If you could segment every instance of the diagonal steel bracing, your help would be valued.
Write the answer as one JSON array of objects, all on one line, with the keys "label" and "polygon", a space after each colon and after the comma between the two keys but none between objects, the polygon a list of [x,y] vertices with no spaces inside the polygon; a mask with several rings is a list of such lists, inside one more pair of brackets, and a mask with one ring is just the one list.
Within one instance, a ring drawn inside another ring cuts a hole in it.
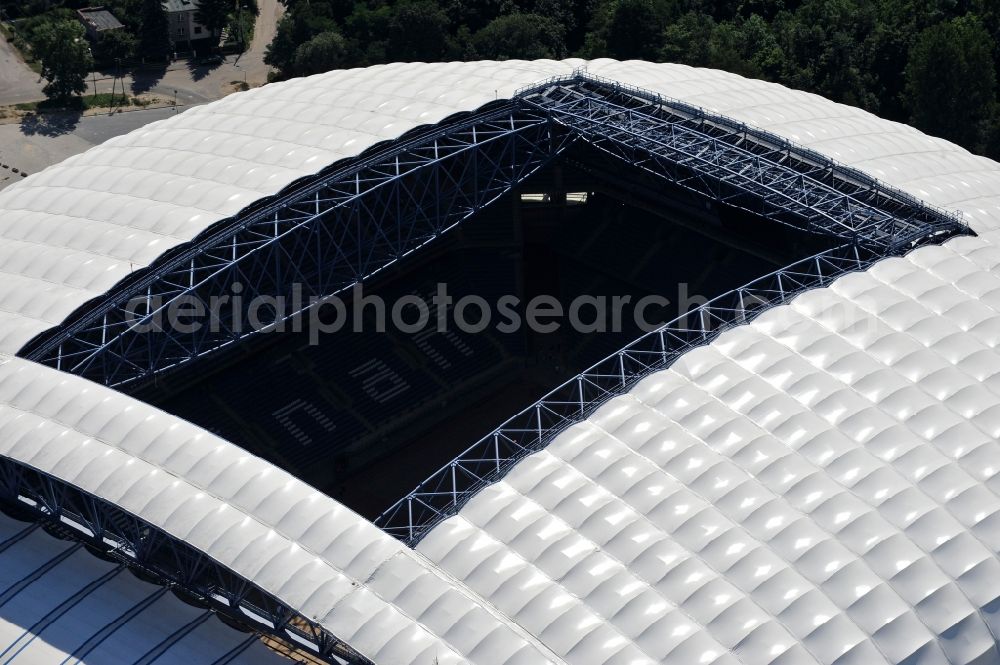
[{"label": "diagonal steel bracing", "polygon": [[459,511],[480,489],[501,479],[521,459],[542,449],[571,424],[586,418],[609,399],[626,392],[641,379],[672,364],[681,355],[809,289],[825,286],[843,274],[864,269],[884,257],[900,255],[920,244],[940,241],[966,230],[959,218],[930,208],[855,171],[724,118],[712,117],[697,109],[607,81],[578,77],[550,81],[522,92],[522,98],[603,151],[687,189],[804,230],[844,238],[847,244],[805,259],[716,298],[641,338],[567,381],[481,439],[380,515],[375,524],[413,547],[438,523]]},{"label": "diagonal steel bracing", "polygon": [[843,274],[864,269],[882,258],[900,255],[920,244],[936,242],[966,230],[959,217],[937,211],[860,173],[728,119],[709,116],[701,110],[611,82],[585,77],[551,80],[522,92],[519,96],[597,148],[682,187],[802,230],[844,238],[847,244],[800,261],[721,296],[646,335],[569,380],[477,442],[384,512],[375,522],[385,530],[413,547],[435,525],[452,515],[483,487],[501,479],[519,460],[543,448],[571,424],[586,418],[609,399],[626,392],[647,375],[666,368],[687,351],[710,342],[724,330],[746,323],[773,306],[783,304],[801,292],[826,285]]},{"label": "diagonal steel bracing", "polygon": [[963,227],[960,216],[936,211],[909,195],[893,189],[860,172],[837,164],[820,154],[794,146],[786,140],[723,117],[711,116],[701,109],[614,82],[587,76],[577,76],[567,79],[555,79],[521,91],[518,96],[602,151],[690,190],[804,230],[838,237],[892,254],[931,234],[951,234]]},{"label": "diagonal steel bracing", "polygon": [[796,295],[808,290],[825,286],[841,275],[865,269],[884,256],[862,246],[847,244],[805,259],[716,298],[647,334],[564,383],[475,443],[379,516],[374,523],[412,547],[437,524],[455,514],[482,488],[503,478],[518,461],[546,446],[567,427],[586,418],[609,399],[625,393],[644,377],[666,368],[687,351],[709,343],[725,330],[751,321],[769,308],[786,303]]},{"label": "diagonal steel bracing", "polygon": [[[314,179],[281,195],[276,201],[219,223],[203,238],[164,257],[140,277],[120,284],[99,304],[78,315],[72,323],[28,345],[21,355],[115,387],[171,368],[232,343],[258,330],[236,325],[237,320],[248,321],[246,308],[256,295],[287,298],[289,316],[306,307],[309,298],[333,295],[376,273],[490,204],[554,157],[573,138],[542,114],[508,104],[441,126]],[[232,285],[239,282],[243,310],[232,316],[233,307],[219,308],[222,315],[195,331],[186,332],[167,325],[157,326],[176,303],[194,296],[209,304],[212,295],[233,295]],[[293,285],[298,285],[304,304],[296,308]]]},{"label": "diagonal steel bracing", "polygon": [[[834,236],[884,255],[895,254],[929,238],[944,238],[965,229],[959,217],[931,209],[915,199],[780,138],[661,96],[580,74],[535,85],[492,107],[411,134],[365,157],[340,164],[214,226],[192,242],[169,252],[147,269],[123,281],[99,301],[82,307],[64,324],[29,342],[20,355],[114,387],[136,382],[232,344],[257,330],[247,327],[249,303],[258,295],[286,298],[288,317],[307,307],[309,298],[333,295],[377,273],[501,197],[577,140],[586,141],[611,157],[713,199],[807,231]],[[170,308],[194,297],[207,304],[212,296],[229,295],[235,282],[240,282],[242,309],[226,306],[210,323],[192,332],[161,324]],[[298,284],[305,302],[296,307],[292,285]]]}]

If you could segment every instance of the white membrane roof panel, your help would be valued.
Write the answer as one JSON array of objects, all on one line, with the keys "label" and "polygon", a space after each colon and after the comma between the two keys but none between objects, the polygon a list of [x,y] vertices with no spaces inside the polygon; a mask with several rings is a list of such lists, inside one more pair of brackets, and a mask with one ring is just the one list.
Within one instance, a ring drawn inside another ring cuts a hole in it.
[{"label": "white membrane roof panel", "polygon": [[686,355],[562,434],[544,450],[521,461],[503,481],[487,488],[423,539],[417,548],[571,662],[739,663],[769,665],[792,663],[946,663],[964,665],[999,662],[1000,544],[1000,283],[1000,165],[912,129],[809,95],[719,72],[665,65],[598,61],[588,67],[595,74],[659,92],[776,132],[945,209],[960,210],[979,236],[921,249],[810,291]]},{"label": "white membrane roof panel", "polygon": [[[519,462],[504,480],[481,491],[456,515],[434,528],[417,548],[570,662],[746,663],[896,664],[918,662],[966,665],[998,662],[1000,584],[1000,231],[988,231],[877,263],[868,271],[844,276],[827,288],[812,290],[691,352],[561,434],[546,449]],[[612,653],[598,656],[594,640]]]},{"label": "white membrane roof panel", "polygon": [[0,288],[0,312],[13,319],[0,332],[0,351],[16,353],[29,339],[63,321],[75,309],[105,292],[136,269],[146,267],[169,248],[191,240],[215,222],[235,214],[252,203],[345,158],[354,157],[378,142],[394,139],[417,126],[436,123],[452,115],[513,94],[520,87],[558,74],[567,75],[582,61],[503,62],[499,63],[398,64],[337,72],[265,86],[185,111],[177,116],[142,127],[42,171],[0,192],[0,281],[12,288]]},{"label": "white membrane roof panel", "polygon": [[[463,663],[475,652],[477,662],[503,664],[552,660],[544,647],[423,558],[342,505],[267,462],[199,428],[123,394],[30,361],[0,354],[0,455],[57,478],[121,508],[199,550],[313,620],[378,664],[420,664],[436,657],[440,663]],[[12,569],[0,565],[0,584]]]}]

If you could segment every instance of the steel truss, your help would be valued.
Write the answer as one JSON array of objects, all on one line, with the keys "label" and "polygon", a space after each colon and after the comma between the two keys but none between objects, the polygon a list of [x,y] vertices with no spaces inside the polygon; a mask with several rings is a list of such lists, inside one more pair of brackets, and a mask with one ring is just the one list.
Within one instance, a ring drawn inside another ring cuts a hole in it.
[{"label": "steel truss", "polygon": [[[308,298],[334,295],[375,274],[495,201],[558,154],[572,137],[542,114],[506,101],[488,110],[434,127],[410,139],[398,141],[370,156],[339,167],[288,190],[271,203],[244,211],[214,227],[208,235],[165,256],[139,278],[118,285],[100,304],[83,313],[76,321],[44,339],[36,340],[20,355],[116,387],[171,368],[259,331],[247,327],[249,305],[257,295],[284,299],[288,318],[308,307]],[[197,300],[206,305],[222,294],[240,301],[242,309],[228,305],[197,331],[187,333],[165,323],[172,304]],[[238,295],[231,288],[236,282],[242,285]]]},{"label": "steel truss", "polygon": [[121,508],[54,477],[0,455],[0,500],[28,511],[41,522],[50,524],[60,532],[155,579],[162,585],[182,589],[200,603],[240,623],[277,639],[294,649],[303,649],[330,663],[346,662],[358,665],[372,665],[370,661],[316,623],[185,542],[178,540]]},{"label": "steel truss", "polygon": [[[514,97],[371,149],[366,156],[340,163],[212,226],[194,241],[166,253],[149,268],[127,278],[97,302],[77,311],[66,324],[38,337],[21,350],[21,356],[112,386],[132,384],[226,346],[255,331],[240,330],[231,315],[247,320],[247,304],[260,294],[294,301],[296,283],[305,297],[333,295],[371,276],[497,200],[576,141],[586,141],[608,155],[679,186],[798,228],[845,239],[843,246],[803,260],[720,297],[636,341],[567,382],[481,440],[377,518],[379,526],[412,546],[439,521],[457,512],[477,490],[500,479],[518,460],[544,447],[557,434],[649,374],[669,366],[677,357],[796,295],[918,245],[968,231],[958,216],[937,211],[856,171],[776,137],[655,94],[579,74],[528,88]],[[293,645],[303,645],[327,660],[368,661],[316,624],[199,551],[113,505],[30,467],[0,456],[0,497],[32,511],[40,520],[56,524],[90,546],[187,591],[212,608]],[[244,309],[223,307],[210,325],[186,333],[170,325],[140,333],[175,303],[229,294],[239,281]],[[290,317],[308,304],[286,310]]]},{"label": "steel truss", "polygon": [[[120,283],[100,301],[76,312],[69,322],[32,340],[19,355],[115,387],[139,381],[221,348],[255,332],[236,325],[249,319],[247,309],[257,295],[284,299],[286,319],[309,306],[297,301],[291,285],[298,284],[303,298],[332,296],[371,276],[497,200],[577,140],[587,141],[607,154],[695,192],[805,230],[835,236],[889,255],[936,235],[941,238],[966,230],[958,216],[937,211],[856,171],[776,137],[655,94],[581,74],[547,82],[479,111],[426,129],[372,151],[371,155],[342,163],[216,225],[193,242],[170,251],[149,268]],[[161,324],[172,307],[192,299],[209,304],[213,296],[228,296],[235,282],[242,284],[241,307],[223,306],[209,323],[192,332]]]},{"label": "steel truss", "polygon": [[839,164],[818,153],[792,144],[786,139],[747,126],[728,118],[707,114],[703,109],[609,80],[578,73],[571,78],[556,78],[520,91],[516,97],[545,112],[576,135],[610,155],[685,188],[715,200],[811,232],[827,234],[894,254],[931,233],[953,233],[965,228],[960,214],[935,210],[910,195],[879,182],[861,172]]},{"label": "steel truss", "polygon": [[647,375],[666,368],[687,351],[707,343],[729,328],[746,323],[771,307],[782,304],[801,292],[825,286],[842,274],[863,270],[882,258],[901,255],[919,245],[940,241],[968,231],[960,216],[933,209],[913,197],[811,151],[791,145],[787,140],[661,96],[579,73],[571,78],[557,78],[518,92],[517,97],[568,128],[576,136],[608,154],[691,191],[802,230],[842,238],[848,243],[802,260],[712,300],[639,339],[566,382],[467,449],[377,518],[376,525],[413,547],[432,527],[455,513],[482,488],[501,479],[519,460],[541,449],[570,425],[584,419],[609,399],[624,393]]},{"label": "steel truss", "polygon": [[786,303],[798,293],[828,285],[835,278],[850,272],[864,270],[885,255],[863,246],[846,244],[800,261],[716,298],[649,333],[564,383],[475,443],[379,516],[374,523],[412,547],[435,525],[458,512],[472,496],[486,486],[500,480],[521,459],[544,448],[567,427],[586,418],[609,399],[627,392],[642,378],[668,367],[687,351],[710,342],[725,330],[751,321],[769,308]]}]

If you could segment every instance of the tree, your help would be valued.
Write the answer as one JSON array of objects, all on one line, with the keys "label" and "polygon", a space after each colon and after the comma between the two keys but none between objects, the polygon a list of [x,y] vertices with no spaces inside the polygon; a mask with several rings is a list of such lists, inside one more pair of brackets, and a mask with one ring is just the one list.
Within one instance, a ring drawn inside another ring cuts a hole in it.
[{"label": "tree", "polygon": [[100,37],[94,48],[94,55],[97,60],[107,63],[113,63],[118,60],[127,61],[134,57],[137,47],[137,39],[125,29],[118,29],[107,32]]},{"label": "tree", "polygon": [[756,45],[749,42],[742,25],[737,21],[725,21],[715,25],[709,40],[707,66],[724,70],[750,77],[760,78],[761,74],[753,58],[753,49]]},{"label": "tree", "polygon": [[496,18],[475,34],[472,39],[473,48],[477,57],[487,59],[503,60],[510,59],[552,59],[565,57],[564,32],[563,26],[549,18],[533,14],[512,14]]},{"label": "tree", "polygon": [[86,78],[94,65],[83,27],[77,21],[61,20],[49,23],[39,28],[35,35],[35,48],[42,67],[41,75],[48,81],[42,91],[51,99],[66,101],[74,95],[78,95],[87,90]]},{"label": "tree", "polygon": [[295,36],[294,24],[295,20],[293,12],[288,12],[277,23],[275,35],[265,49],[263,62],[286,74],[290,74],[294,64],[295,54],[297,47]]},{"label": "tree", "polygon": [[992,56],[994,47],[993,40],[976,16],[964,16],[926,28],[920,32],[909,53],[909,62],[905,71],[906,84],[905,95],[913,124],[923,130],[974,150],[982,149],[989,131],[988,124],[995,114],[996,77]]},{"label": "tree", "polygon": [[383,5],[373,9],[362,3],[357,3],[352,12],[345,21],[345,29],[343,33],[348,38],[348,43],[351,50],[351,66],[372,64],[386,62],[386,36],[389,31],[389,24],[393,17],[393,13],[390,7]]},{"label": "tree", "polygon": [[200,0],[195,15],[195,20],[209,30],[210,34],[217,34],[222,28],[226,26],[229,20],[229,15],[234,6],[233,0]]},{"label": "tree", "polygon": [[431,0],[403,4],[396,6],[389,23],[386,47],[388,57],[394,61],[423,61],[432,62],[441,60],[448,51],[449,35],[449,20],[447,14]]},{"label": "tree", "polygon": [[[439,61],[456,58],[558,58],[570,54],[578,57],[661,60],[722,69],[799,88],[894,119],[909,122],[975,149],[1000,154],[1000,106],[995,98],[1000,60],[1000,0],[281,0],[288,8],[264,60],[279,69],[281,76],[396,61]],[[104,0],[111,3],[141,3],[149,0]]]},{"label": "tree", "polygon": [[502,14],[506,3],[509,7],[511,3],[500,0],[439,0],[439,3],[449,18],[450,16],[456,25],[465,26],[473,33],[483,28],[491,21]]},{"label": "tree", "polygon": [[664,0],[619,0],[612,15],[605,39],[610,56],[620,59],[655,59],[663,44],[663,33],[674,11],[674,5]]},{"label": "tree", "polygon": [[783,50],[779,45],[769,22],[764,20],[760,15],[752,14],[748,18],[737,20],[742,37],[744,57],[750,62],[753,71],[759,76],[772,80],[780,80],[784,72],[786,61],[786,56]]},{"label": "tree", "polygon": [[279,20],[274,38],[265,51],[264,62],[277,68],[285,76],[294,75],[297,48],[318,35],[330,31],[339,32],[336,21],[332,18],[330,7],[319,2],[296,5]]},{"label": "tree", "polygon": [[575,51],[582,46],[587,27],[587,19],[591,14],[593,9],[590,5],[595,4],[595,0],[533,0],[530,4],[530,9],[521,9],[522,12],[542,16],[556,23],[561,27],[563,40],[568,51]]},{"label": "tree", "polygon": [[337,31],[326,31],[314,37],[297,48],[294,59],[294,70],[297,75],[309,75],[324,72],[342,67],[347,50],[344,38]]},{"label": "tree", "polygon": [[141,0],[140,15],[139,51],[142,56],[162,60],[172,49],[172,44],[170,38],[168,20],[160,0]]},{"label": "tree", "polygon": [[838,102],[858,106],[875,112],[880,102],[873,91],[877,88],[872,66],[872,55],[866,47],[867,39],[875,32],[877,21],[872,2],[868,0],[807,0],[794,12],[782,12],[776,20],[774,29],[780,45],[788,60],[782,82],[794,87],[811,91]]},{"label": "tree", "polygon": [[688,64],[694,66],[707,66],[711,59],[711,51],[710,46],[716,25],[712,17],[705,14],[691,11],[686,13],[665,29],[663,37],[664,43],[660,55],[663,61]]}]

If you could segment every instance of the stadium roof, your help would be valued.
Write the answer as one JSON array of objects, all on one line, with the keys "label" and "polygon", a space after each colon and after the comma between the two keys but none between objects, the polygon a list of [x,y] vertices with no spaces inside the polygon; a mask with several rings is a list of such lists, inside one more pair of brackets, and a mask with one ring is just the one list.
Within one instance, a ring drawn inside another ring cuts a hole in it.
[{"label": "stadium roof", "polygon": [[961,210],[979,238],[960,238],[885,261],[768,311],[617,396],[437,525],[412,552],[329,498],[222,440],[119,393],[6,354],[0,366],[0,456],[124,510],[250,581],[378,663],[477,662],[859,663],[945,662],[968,665],[995,661],[999,594],[996,486],[1000,359],[995,351],[1000,333],[1000,166],[939,139],[808,94],[729,74],[680,66],[602,61],[390,65],[331,73],[242,93],[138,130],[17,183],[0,194],[0,351],[12,353],[130,275],[218,221],[310,174],[417,126],[469,111],[551,76],[565,76],[585,63],[589,73],[645,88],[782,135],[943,208]]}]

